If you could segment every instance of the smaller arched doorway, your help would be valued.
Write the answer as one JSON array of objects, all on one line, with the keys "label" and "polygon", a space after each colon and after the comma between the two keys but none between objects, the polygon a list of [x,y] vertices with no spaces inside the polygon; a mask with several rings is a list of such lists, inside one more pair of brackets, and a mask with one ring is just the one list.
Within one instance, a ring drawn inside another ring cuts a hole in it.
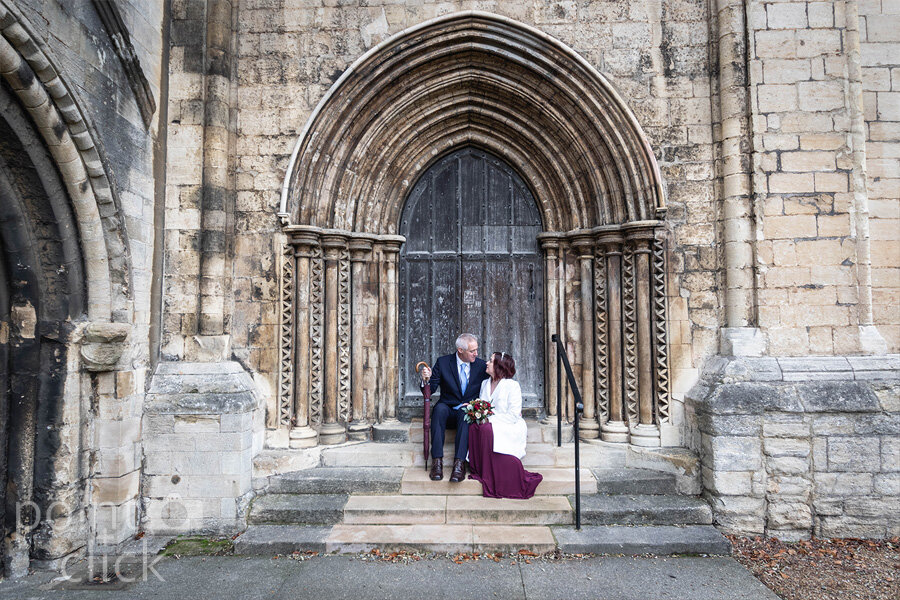
[{"label": "smaller arched doorway", "polygon": [[400,417],[404,419],[421,411],[421,394],[415,380],[414,365],[422,359],[430,363],[440,355],[452,353],[455,337],[462,332],[474,333],[479,339],[482,357],[495,350],[509,352],[517,361],[517,377],[523,389],[523,409],[536,416],[543,404],[543,282],[540,250],[537,237],[541,230],[541,218],[531,191],[519,175],[500,158],[472,147],[465,147],[437,160],[419,179],[408,196],[400,221],[400,234],[406,238],[399,257]]}]

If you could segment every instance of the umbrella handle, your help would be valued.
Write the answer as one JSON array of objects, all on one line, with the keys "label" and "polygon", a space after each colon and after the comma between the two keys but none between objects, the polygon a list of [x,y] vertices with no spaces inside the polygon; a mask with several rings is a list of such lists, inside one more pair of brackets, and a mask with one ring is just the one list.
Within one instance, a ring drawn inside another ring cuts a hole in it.
[{"label": "umbrella handle", "polygon": [[[431,391],[430,386],[427,381],[423,386],[423,395],[426,400],[430,400],[431,396]],[[416,364],[415,371],[418,375],[420,372],[420,367],[424,366],[425,367],[430,369],[429,365],[425,361],[421,361]]]}]

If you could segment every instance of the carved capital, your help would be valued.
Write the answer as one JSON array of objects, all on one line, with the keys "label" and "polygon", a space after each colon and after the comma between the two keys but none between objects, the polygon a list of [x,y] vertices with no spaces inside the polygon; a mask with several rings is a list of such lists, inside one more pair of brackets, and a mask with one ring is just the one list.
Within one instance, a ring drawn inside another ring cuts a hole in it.
[{"label": "carved capital", "polygon": [[126,341],[131,328],[127,323],[110,323],[100,322],[88,324],[83,331],[80,353],[84,365],[87,370],[93,372],[113,371],[127,347]]},{"label": "carved capital", "polygon": [[354,237],[349,241],[350,260],[353,262],[367,262],[371,260],[374,247],[374,238]]}]

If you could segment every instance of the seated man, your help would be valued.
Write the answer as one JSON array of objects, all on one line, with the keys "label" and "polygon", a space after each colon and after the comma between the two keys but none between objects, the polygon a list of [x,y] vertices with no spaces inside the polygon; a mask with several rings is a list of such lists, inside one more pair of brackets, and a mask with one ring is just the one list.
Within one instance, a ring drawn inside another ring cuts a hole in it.
[{"label": "seated man", "polygon": [[487,378],[485,361],[477,358],[478,348],[477,338],[471,334],[464,333],[456,339],[456,353],[440,357],[434,364],[433,370],[426,368],[422,370],[423,388],[427,380],[433,394],[440,386],[440,401],[433,407],[431,421],[431,445],[432,466],[429,478],[436,481],[443,479],[443,455],[445,432],[448,423],[456,427],[454,462],[450,482],[459,482],[465,478],[465,461],[468,449],[468,425],[463,416],[463,406],[478,397],[482,381]]}]

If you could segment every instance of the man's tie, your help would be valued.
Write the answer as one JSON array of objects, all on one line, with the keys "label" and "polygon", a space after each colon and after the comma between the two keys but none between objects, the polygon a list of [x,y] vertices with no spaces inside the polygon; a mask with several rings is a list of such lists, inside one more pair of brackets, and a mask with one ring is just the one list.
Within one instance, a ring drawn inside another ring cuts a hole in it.
[{"label": "man's tie", "polygon": [[460,371],[461,391],[464,396],[467,386],[466,365],[461,363],[460,367]]}]

